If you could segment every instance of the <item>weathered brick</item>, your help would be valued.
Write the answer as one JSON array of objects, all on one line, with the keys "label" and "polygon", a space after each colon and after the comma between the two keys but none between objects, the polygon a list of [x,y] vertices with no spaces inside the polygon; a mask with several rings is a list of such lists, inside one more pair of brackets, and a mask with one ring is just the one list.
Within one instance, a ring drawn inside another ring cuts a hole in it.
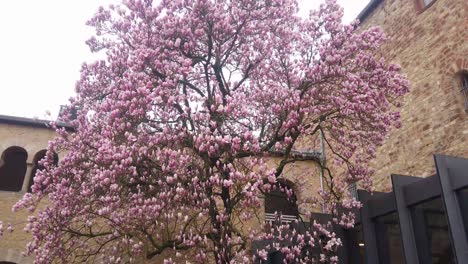
[{"label": "weathered brick", "polygon": [[468,118],[456,74],[463,70],[468,70],[468,2],[464,0],[437,0],[428,8],[420,13],[412,0],[384,0],[365,18],[361,25],[364,29],[373,26],[380,26],[390,39],[382,48],[381,55],[391,62],[399,63],[411,82],[411,90],[404,100],[404,106],[401,111],[402,121],[402,129],[393,130],[383,146],[378,149],[377,158],[373,161],[372,166],[376,170],[375,181],[377,190],[391,190],[390,173],[420,176],[427,176],[435,173],[432,155],[436,153],[468,157],[468,136],[464,131],[468,130]]}]

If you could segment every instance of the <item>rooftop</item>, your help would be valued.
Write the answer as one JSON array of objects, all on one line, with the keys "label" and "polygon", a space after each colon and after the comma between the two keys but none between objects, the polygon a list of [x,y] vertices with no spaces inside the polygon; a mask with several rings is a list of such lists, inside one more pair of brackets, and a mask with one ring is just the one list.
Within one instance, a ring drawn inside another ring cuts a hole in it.
[{"label": "rooftop", "polygon": [[361,11],[357,17],[361,22],[365,20],[372,12],[383,0],[370,0],[370,1],[366,7]]},{"label": "rooftop", "polygon": [[[42,128],[51,128],[50,123],[52,121],[37,119],[29,118],[13,116],[4,115],[0,115],[0,123],[17,125],[33,127]],[[73,128],[70,124],[62,122],[61,123],[60,121],[56,123],[58,127],[63,127],[67,129],[73,129]]]}]

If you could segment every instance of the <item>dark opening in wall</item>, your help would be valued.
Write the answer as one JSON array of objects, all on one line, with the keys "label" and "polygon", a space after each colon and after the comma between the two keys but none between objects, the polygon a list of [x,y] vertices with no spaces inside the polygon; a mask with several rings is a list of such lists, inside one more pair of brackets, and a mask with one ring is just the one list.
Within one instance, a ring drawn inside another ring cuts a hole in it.
[{"label": "dark opening in wall", "polygon": [[462,94],[463,100],[464,98],[464,103],[465,111],[468,111],[468,72],[466,71],[462,71],[462,72],[458,74],[459,84],[460,90]]},{"label": "dark opening in wall", "polygon": [[21,190],[27,168],[26,159],[27,161],[27,151],[20,147],[14,146],[6,149],[3,153],[1,158],[0,173],[0,190],[9,191],[19,191]]},{"label": "dark opening in wall", "polygon": [[276,185],[270,192],[265,195],[265,210],[266,216],[271,215],[277,214],[296,217],[299,215],[298,208],[296,202],[296,197],[293,191],[293,185],[289,181],[283,180],[278,180]]},{"label": "dark opening in wall", "polygon": [[[31,177],[28,186],[28,192],[31,192],[31,188],[34,183],[34,178],[39,170],[43,170],[45,168],[39,162],[46,157],[47,151],[48,150],[42,150],[38,152],[37,152],[33,160],[33,168],[31,173]],[[58,163],[58,156],[55,152],[53,155],[54,155],[53,159],[54,165],[57,165]]]}]

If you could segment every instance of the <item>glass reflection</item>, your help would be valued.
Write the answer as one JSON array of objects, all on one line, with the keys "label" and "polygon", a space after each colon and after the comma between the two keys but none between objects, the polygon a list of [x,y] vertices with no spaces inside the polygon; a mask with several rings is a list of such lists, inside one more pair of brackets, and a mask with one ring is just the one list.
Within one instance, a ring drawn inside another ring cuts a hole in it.
[{"label": "glass reflection", "polygon": [[468,236],[468,188],[466,188],[459,191],[458,190],[457,196],[458,194],[458,199],[463,220],[466,236],[467,238]]},{"label": "glass reflection", "polygon": [[360,264],[364,263],[365,255],[365,249],[364,238],[361,224],[356,224],[354,228],[345,231],[345,238],[348,257],[350,261],[348,262],[355,264]]},{"label": "glass reflection", "polygon": [[448,225],[444,208],[440,198],[436,198],[422,203],[415,206],[411,210],[418,253],[421,263],[446,264],[451,263],[455,263],[449,234]]},{"label": "glass reflection", "polygon": [[375,227],[377,239],[377,245],[380,263],[385,264],[401,264],[405,263],[403,247],[401,237],[399,222],[397,212],[375,218]]}]

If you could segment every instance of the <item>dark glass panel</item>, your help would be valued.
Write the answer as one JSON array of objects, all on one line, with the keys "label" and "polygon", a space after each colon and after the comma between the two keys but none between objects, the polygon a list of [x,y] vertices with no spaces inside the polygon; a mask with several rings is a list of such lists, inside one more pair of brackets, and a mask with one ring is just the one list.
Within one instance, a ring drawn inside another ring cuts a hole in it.
[{"label": "dark glass panel", "polygon": [[466,236],[468,239],[468,188],[464,188],[466,189],[459,190],[457,194],[460,207],[460,210],[462,215]]},{"label": "dark glass panel", "polygon": [[413,224],[418,252],[421,263],[444,264],[455,263],[453,254],[445,211],[441,198],[437,198],[422,203],[412,207],[411,209]]},{"label": "dark glass panel", "polygon": [[364,263],[365,255],[365,249],[364,238],[361,224],[356,224],[354,228],[346,230],[344,231],[345,239],[345,245],[349,259],[349,263],[354,264],[360,264]]},{"label": "dark glass panel", "polygon": [[292,187],[286,182],[278,181],[277,185],[268,193],[265,196],[265,213],[269,213],[271,214],[276,213],[280,213],[283,215],[287,215],[298,216],[298,210],[296,202],[296,198],[294,194],[289,198],[287,194],[288,191],[292,191]]},{"label": "dark glass panel", "polygon": [[402,264],[405,263],[404,254],[399,223],[398,214],[395,212],[390,214],[382,216],[376,217],[374,221],[377,239],[377,245],[380,263]]},{"label": "dark glass panel", "polygon": [[275,251],[275,252],[269,254],[267,261],[268,264],[283,264],[284,255],[279,251]]}]

